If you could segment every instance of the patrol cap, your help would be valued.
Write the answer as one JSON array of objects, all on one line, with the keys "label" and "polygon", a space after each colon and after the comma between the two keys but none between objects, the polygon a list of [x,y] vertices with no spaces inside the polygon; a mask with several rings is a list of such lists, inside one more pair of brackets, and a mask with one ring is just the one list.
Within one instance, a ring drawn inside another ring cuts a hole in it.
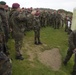
[{"label": "patrol cap", "polygon": [[0,1],[0,5],[5,5],[7,3],[4,1]]},{"label": "patrol cap", "polygon": [[13,3],[12,6],[12,8],[19,8],[20,6],[21,5],[17,3]]}]

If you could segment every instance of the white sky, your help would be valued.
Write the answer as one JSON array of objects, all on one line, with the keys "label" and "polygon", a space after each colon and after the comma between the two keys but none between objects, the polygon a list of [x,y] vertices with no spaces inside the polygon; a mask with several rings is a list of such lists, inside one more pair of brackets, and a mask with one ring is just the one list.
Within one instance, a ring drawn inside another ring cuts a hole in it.
[{"label": "white sky", "polygon": [[11,7],[13,3],[19,3],[21,7],[24,7],[29,8],[27,7],[40,8],[41,7],[42,8],[46,8],[57,9],[55,10],[60,9],[64,9],[68,11],[73,11],[73,10],[76,6],[76,0],[3,0]]}]

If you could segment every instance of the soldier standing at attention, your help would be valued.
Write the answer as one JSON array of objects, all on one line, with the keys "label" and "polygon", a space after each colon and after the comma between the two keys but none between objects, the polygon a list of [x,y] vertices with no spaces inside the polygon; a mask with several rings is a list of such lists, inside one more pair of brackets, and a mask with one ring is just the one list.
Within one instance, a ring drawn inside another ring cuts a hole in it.
[{"label": "soldier standing at attention", "polygon": [[12,66],[11,59],[7,56],[5,54],[3,51],[4,51],[3,48],[4,50],[3,46],[2,42],[3,44],[3,34],[1,30],[0,31],[0,75],[12,75]]},{"label": "soldier standing at attention", "polygon": [[1,26],[0,30],[1,28],[4,35],[3,36],[3,46],[4,50],[3,48],[4,51],[3,51],[7,56],[9,53],[7,48],[7,44],[8,40],[7,41],[8,37],[8,21],[6,16],[5,5],[6,7],[6,2],[2,1],[0,1],[0,28]]},{"label": "soldier standing at attention", "polygon": [[25,19],[19,16],[20,14],[21,8],[20,10],[20,5],[17,3],[13,3],[12,5],[12,9],[11,12],[12,10],[14,11],[10,13],[12,13],[10,17],[11,25],[12,26],[10,26],[13,32],[13,37],[15,41],[15,45],[16,55],[16,59],[21,60],[25,59],[23,58],[21,52],[22,44],[24,33],[22,31],[21,27],[21,23],[19,22],[23,22],[21,21]]},{"label": "soldier standing at attention", "polygon": [[[3,1],[0,1],[0,75],[12,75],[12,66],[11,66],[11,61],[10,61],[10,58],[8,56],[6,56],[6,52],[7,52],[4,47],[5,46],[5,42],[4,39],[6,35],[5,35],[5,32],[4,32],[5,30],[3,29],[6,28],[7,25],[7,22],[6,21],[5,11],[4,11],[5,4],[7,3]],[[3,28],[3,27],[5,27]],[[6,39],[5,40],[6,40]]]},{"label": "soldier standing at attention", "polygon": [[33,21],[34,29],[34,36],[35,34],[34,41],[36,42],[33,42],[37,45],[42,44],[40,40],[40,27],[42,26],[40,26],[39,13],[37,10],[36,13],[34,15],[34,23]]}]

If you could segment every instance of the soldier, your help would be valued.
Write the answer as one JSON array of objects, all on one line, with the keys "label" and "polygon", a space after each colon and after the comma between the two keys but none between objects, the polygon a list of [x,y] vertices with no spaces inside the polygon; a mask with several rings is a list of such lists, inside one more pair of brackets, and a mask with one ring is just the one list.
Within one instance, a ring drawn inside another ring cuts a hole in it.
[{"label": "soldier", "polygon": [[13,3],[12,6],[13,12],[11,12],[11,18],[10,16],[11,25],[12,26],[10,26],[13,32],[13,37],[15,41],[15,45],[16,55],[16,59],[21,60],[25,59],[22,57],[21,51],[22,43],[22,42],[24,34],[22,31],[22,27],[20,23],[21,22],[25,19],[24,18],[19,16],[22,15],[20,13],[21,9],[20,11],[20,5],[17,3]]},{"label": "soldier", "polygon": [[32,29],[33,25],[32,26],[33,22],[33,15],[31,14],[31,10],[28,10],[27,19],[27,29],[28,31]]},{"label": "soldier", "polygon": [[[10,58],[5,55],[6,53],[6,51],[4,47],[5,47],[5,41],[4,40],[5,36],[4,29],[5,28],[6,28],[5,24],[6,25],[7,25],[6,21],[5,12],[4,14],[4,9],[6,2],[2,1],[0,1],[0,75],[11,75],[12,73],[12,69],[11,62]],[[3,28],[3,27],[4,27],[4,28]]]},{"label": "soldier", "polygon": [[8,20],[7,20],[5,8],[6,2],[2,1],[0,1],[0,24],[2,28],[2,31],[4,35],[3,39],[4,37],[3,42],[3,44],[4,48],[3,46],[4,50],[3,48],[5,54],[8,55],[9,53],[7,48],[8,36]]},{"label": "soldier", "polygon": [[75,59],[73,69],[72,75],[76,75],[76,30],[75,30],[71,32],[69,36],[69,50],[68,48],[67,54],[64,61],[63,60],[64,65],[67,65],[67,63],[70,59],[73,53],[75,53]]},{"label": "soldier", "polygon": [[37,11],[34,16],[34,23],[33,21],[34,29],[34,35],[35,33],[34,41],[36,42],[33,42],[37,45],[42,44],[40,40],[40,27],[42,26],[40,26],[39,13]]},{"label": "soldier", "polygon": [[2,45],[3,41],[3,34],[0,30],[0,75],[12,75],[12,68],[11,59],[4,54],[3,50],[4,48],[3,47],[3,43]]},{"label": "soldier", "polygon": [[70,20],[68,16],[66,16],[65,19],[65,32],[68,32],[68,24],[69,20]]},{"label": "soldier", "polygon": [[57,12],[55,10],[53,14],[52,13],[52,18],[51,18],[53,26],[52,24],[52,26],[55,30],[56,28],[56,16]]},{"label": "soldier", "polygon": [[0,52],[0,75],[12,75],[12,71],[11,60],[2,52]]}]

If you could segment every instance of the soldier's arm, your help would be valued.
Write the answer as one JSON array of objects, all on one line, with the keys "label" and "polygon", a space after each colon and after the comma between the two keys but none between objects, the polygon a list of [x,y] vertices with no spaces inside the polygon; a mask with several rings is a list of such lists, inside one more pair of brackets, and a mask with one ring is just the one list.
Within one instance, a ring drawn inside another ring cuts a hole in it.
[{"label": "soldier's arm", "polygon": [[74,40],[74,36],[73,31],[69,36],[69,47],[74,50],[75,49]]},{"label": "soldier's arm", "polygon": [[0,12],[0,13],[2,21],[2,26],[3,26],[6,33],[7,35],[9,33],[9,29],[8,20],[7,20],[5,12],[1,11]]},{"label": "soldier's arm", "polygon": [[0,11],[0,13],[2,21],[3,26],[7,26],[8,28],[8,21],[4,12],[2,11]]},{"label": "soldier's arm", "polygon": [[22,14],[24,13],[18,13],[15,18],[16,18],[16,20],[20,22],[21,21],[26,21],[26,17]]}]

